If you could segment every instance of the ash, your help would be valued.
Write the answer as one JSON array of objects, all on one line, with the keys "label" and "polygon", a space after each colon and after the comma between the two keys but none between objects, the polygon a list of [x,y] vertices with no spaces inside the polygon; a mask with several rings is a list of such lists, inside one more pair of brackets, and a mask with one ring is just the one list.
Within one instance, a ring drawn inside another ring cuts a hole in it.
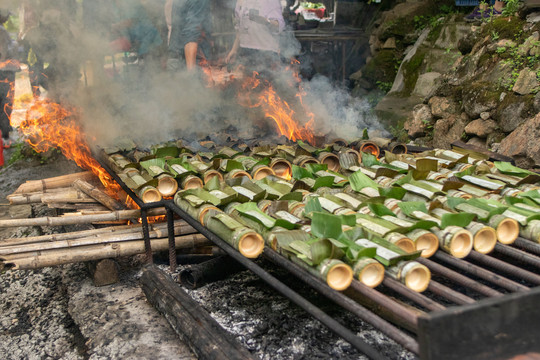
[{"label": "ash", "polygon": [[[183,289],[195,300],[208,311],[213,318],[256,357],[265,360],[312,359],[368,359],[357,350],[303,310],[278,293],[251,272],[243,271],[232,276],[225,280],[208,284],[196,290]],[[388,359],[400,359],[415,360],[417,357],[356,316],[342,309],[282,270],[262,260],[256,261],[273,275],[352,331]],[[169,273],[168,266],[160,266],[163,270]],[[170,276],[176,277],[176,272]],[[181,264],[177,271],[182,269]]]}]

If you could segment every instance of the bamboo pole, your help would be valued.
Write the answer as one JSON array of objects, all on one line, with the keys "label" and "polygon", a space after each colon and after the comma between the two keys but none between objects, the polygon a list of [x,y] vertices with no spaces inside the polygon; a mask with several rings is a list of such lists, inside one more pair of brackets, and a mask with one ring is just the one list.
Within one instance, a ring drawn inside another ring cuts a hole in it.
[{"label": "bamboo pole", "polygon": [[[66,225],[87,224],[97,222],[108,221],[127,220],[141,217],[140,209],[135,210],[125,210],[103,213],[105,214],[72,216],[62,217],[46,217],[23,219],[12,219],[0,220],[0,228],[24,226],[59,226]],[[165,215],[167,211],[163,208],[156,208],[148,211],[148,216],[152,216]]]},{"label": "bamboo pole", "polygon": [[[0,258],[0,268],[15,270],[35,269],[72,263],[135,255],[145,253],[145,248],[143,240],[112,243],[84,246],[74,249],[61,249],[49,251],[45,254],[23,258],[15,259],[11,261]],[[175,244],[177,249],[185,249],[211,245],[210,241],[200,234],[193,234],[175,237]],[[151,240],[152,251],[164,251],[168,250],[168,238]]]},{"label": "bamboo pole", "polygon": [[[119,242],[137,240],[143,240],[142,228],[140,232],[135,232],[94,236],[76,239],[63,240],[52,242],[46,242],[26,244],[21,245],[5,246],[0,247],[0,256],[7,256],[32,252],[38,252],[64,248],[71,248],[104,243]],[[174,234],[177,235],[192,234],[198,232],[189,225],[180,223],[180,224],[174,226]],[[168,236],[168,228],[158,229],[149,231],[149,238],[160,238]]]},{"label": "bamboo pole", "polygon": [[121,210],[125,209],[125,206],[109,196],[105,193],[89,183],[81,179],[78,179],[73,182],[73,186],[75,187],[87,195],[103,205],[112,211]]},{"label": "bamboo pole", "polygon": [[74,188],[70,188],[64,192],[46,193],[42,195],[41,200],[42,203],[60,203],[64,202],[69,203],[96,203],[97,201],[83,192]]},{"label": "bamboo pole", "polygon": [[41,199],[44,194],[52,193],[56,193],[68,191],[72,187],[61,187],[63,188],[48,189],[41,191],[37,192],[25,193],[14,193],[7,196],[6,198],[10,203],[10,205],[16,205],[36,203],[40,203]]},{"label": "bamboo pole", "polygon": [[27,193],[38,192],[51,189],[71,186],[74,181],[78,179],[87,180],[93,180],[97,178],[93,173],[89,171],[71,174],[50,178],[45,179],[28,181],[19,186],[19,188],[13,194],[22,193]]}]

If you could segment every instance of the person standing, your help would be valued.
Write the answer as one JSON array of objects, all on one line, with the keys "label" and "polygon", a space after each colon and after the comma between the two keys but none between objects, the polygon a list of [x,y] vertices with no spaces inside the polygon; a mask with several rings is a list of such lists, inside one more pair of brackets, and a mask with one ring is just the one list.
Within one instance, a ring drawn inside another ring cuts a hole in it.
[{"label": "person standing", "polygon": [[236,37],[233,46],[225,60],[228,63],[234,62],[238,58],[247,67],[255,70],[269,66],[280,61],[280,53],[279,36],[285,25],[280,0],[237,0],[235,11],[235,19]]}]

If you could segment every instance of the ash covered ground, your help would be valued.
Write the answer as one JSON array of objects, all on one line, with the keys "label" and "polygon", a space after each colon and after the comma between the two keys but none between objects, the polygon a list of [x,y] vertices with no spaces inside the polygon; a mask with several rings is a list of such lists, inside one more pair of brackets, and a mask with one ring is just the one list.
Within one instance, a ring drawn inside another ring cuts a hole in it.
[{"label": "ash covered ground", "polygon": [[[138,283],[143,257],[134,257],[119,261],[122,270],[120,283],[102,287],[94,287],[84,264],[74,264],[31,271],[9,271],[0,273],[0,351],[3,359],[172,359],[191,359],[196,358],[159,313],[149,305]],[[276,293],[255,275],[247,271],[243,271],[226,279],[188,292],[199,303],[228,331],[258,359],[364,359],[365,357],[299,308]],[[53,210],[40,205],[7,206],[6,196],[14,191],[20,183],[30,179],[40,179],[78,171],[74,164],[60,157],[52,163],[43,165],[38,160],[24,161],[3,168],[0,172],[0,218],[17,218],[55,215]],[[265,268],[364,339],[388,359],[416,359],[415,355],[408,352],[369,325],[340,309],[287,274],[264,261],[259,261]],[[1,229],[0,238],[21,237],[63,231],[67,229],[39,227]],[[8,158],[14,150],[5,152]],[[165,270],[169,267],[165,264],[161,266]]]}]

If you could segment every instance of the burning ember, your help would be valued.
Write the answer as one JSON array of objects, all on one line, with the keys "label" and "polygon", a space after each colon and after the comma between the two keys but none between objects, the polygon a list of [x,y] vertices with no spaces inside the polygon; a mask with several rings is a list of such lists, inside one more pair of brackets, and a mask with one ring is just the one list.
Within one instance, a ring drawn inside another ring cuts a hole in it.
[{"label": "burning ember", "polygon": [[239,101],[241,105],[253,108],[261,108],[265,116],[273,120],[277,126],[279,133],[285,136],[292,141],[303,140],[312,143],[314,142],[313,126],[314,124],[314,114],[306,110],[302,102],[303,91],[300,87],[300,92],[296,95],[308,119],[303,125],[299,122],[294,110],[289,103],[281,98],[277,93],[275,88],[269,80],[261,79],[258,73],[254,72],[252,77],[247,77],[242,86],[242,90],[246,91],[246,96],[240,96]]},{"label": "burning ember", "polygon": [[26,118],[20,125],[20,129],[27,141],[36,152],[44,152],[52,148],[58,148],[69,159],[73,160],[80,167],[92,171],[112,194],[115,194],[122,189],[99,164],[91,155],[91,152],[82,133],[80,126],[76,120],[76,114],[72,111],[65,108],[60,105],[49,100],[38,100],[29,108]]}]

